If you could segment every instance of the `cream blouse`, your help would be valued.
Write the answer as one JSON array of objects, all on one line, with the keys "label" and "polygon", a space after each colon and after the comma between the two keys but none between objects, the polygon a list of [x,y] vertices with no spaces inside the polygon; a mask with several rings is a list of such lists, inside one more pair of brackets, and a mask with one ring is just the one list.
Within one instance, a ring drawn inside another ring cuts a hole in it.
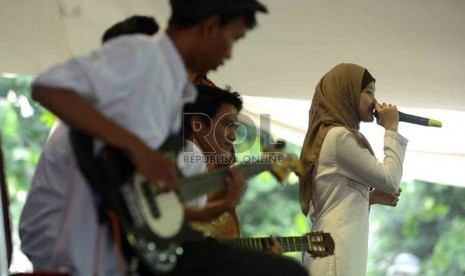
[{"label": "cream blouse", "polygon": [[313,259],[305,252],[303,260],[312,275],[348,275],[359,276],[366,275],[368,240],[369,189],[372,187],[390,193],[394,193],[398,191],[402,175],[402,165],[408,140],[393,131],[386,131],[384,139],[384,160],[381,164],[367,149],[360,146],[354,134],[342,127],[334,127],[326,135],[314,173],[315,183],[310,210],[310,214],[312,222],[312,231],[322,231],[330,233],[335,243],[335,255],[325,258]]}]

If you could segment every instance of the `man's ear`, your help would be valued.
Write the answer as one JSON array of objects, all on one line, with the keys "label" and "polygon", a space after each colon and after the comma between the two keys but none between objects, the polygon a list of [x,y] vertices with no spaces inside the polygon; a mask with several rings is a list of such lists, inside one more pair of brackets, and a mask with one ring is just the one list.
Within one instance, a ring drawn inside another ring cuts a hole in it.
[{"label": "man's ear", "polygon": [[211,15],[203,20],[200,24],[202,35],[209,36],[213,34],[221,27],[220,24],[220,19],[219,15]]}]

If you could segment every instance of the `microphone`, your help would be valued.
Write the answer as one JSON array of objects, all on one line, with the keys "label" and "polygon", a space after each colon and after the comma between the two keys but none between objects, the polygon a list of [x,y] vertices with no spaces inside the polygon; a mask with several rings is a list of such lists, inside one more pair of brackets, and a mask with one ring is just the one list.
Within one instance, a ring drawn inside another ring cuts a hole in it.
[{"label": "microphone", "polygon": [[[429,118],[426,118],[408,114],[398,111],[399,117],[399,121],[415,124],[425,126],[429,126],[441,128],[442,127],[442,123],[441,121]],[[373,114],[376,118],[378,118],[378,114],[376,110]]]}]

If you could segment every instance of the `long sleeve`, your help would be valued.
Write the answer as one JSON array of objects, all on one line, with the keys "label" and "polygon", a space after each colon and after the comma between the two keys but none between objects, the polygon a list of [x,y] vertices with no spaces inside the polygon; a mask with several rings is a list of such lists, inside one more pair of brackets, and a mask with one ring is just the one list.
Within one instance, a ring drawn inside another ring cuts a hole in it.
[{"label": "long sleeve", "polygon": [[397,133],[392,131],[386,131],[384,138],[384,159],[382,164],[365,148],[361,147],[358,143],[354,134],[343,128],[337,130],[338,134],[333,136],[336,140],[335,159],[338,165],[338,173],[366,186],[375,188],[386,192],[393,193],[397,192],[402,176],[402,166],[408,140]]}]

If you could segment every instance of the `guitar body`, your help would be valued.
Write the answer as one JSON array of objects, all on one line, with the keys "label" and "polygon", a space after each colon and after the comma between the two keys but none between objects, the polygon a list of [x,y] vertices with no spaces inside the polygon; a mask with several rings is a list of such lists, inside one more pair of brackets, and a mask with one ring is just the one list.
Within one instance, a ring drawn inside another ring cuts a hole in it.
[{"label": "guitar body", "polygon": [[210,221],[204,222],[191,222],[190,226],[194,229],[201,232],[206,236],[211,237],[217,239],[225,239],[240,238],[240,232],[239,223],[237,215],[234,211],[229,211],[223,213],[218,217]]},{"label": "guitar body", "polygon": [[134,169],[129,161],[121,151],[111,148],[105,148],[100,156],[103,171],[108,179],[108,190],[104,192],[108,197],[108,207],[116,213],[130,250],[126,250],[128,259],[135,258],[141,260],[152,273],[168,272],[176,266],[176,261],[182,253],[182,243],[187,240],[199,240],[204,237],[201,233],[193,231],[187,226],[184,216],[184,208],[176,192],[170,192],[156,195],[153,185],[138,173],[134,173]]},{"label": "guitar body", "polygon": [[[75,131],[71,131],[71,140],[77,159],[78,165],[96,194],[101,219],[105,218],[108,213],[113,213],[117,221],[112,221],[112,231],[120,227],[122,235],[121,241],[116,240],[115,244],[121,244],[123,252],[129,264],[129,273],[140,274],[154,274],[167,273],[175,267],[177,260],[182,253],[182,243],[187,240],[203,240],[203,235],[199,232],[193,230],[187,226],[184,215],[184,207],[176,191],[157,195],[153,185],[142,176],[134,171],[134,167],[126,156],[121,150],[111,147],[104,147],[97,158],[93,153],[93,139],[88,135]],[[181,137],[172,137],[159,149],[168,154],[176,155],[177,151],[182,147],[183,141]]]}]

